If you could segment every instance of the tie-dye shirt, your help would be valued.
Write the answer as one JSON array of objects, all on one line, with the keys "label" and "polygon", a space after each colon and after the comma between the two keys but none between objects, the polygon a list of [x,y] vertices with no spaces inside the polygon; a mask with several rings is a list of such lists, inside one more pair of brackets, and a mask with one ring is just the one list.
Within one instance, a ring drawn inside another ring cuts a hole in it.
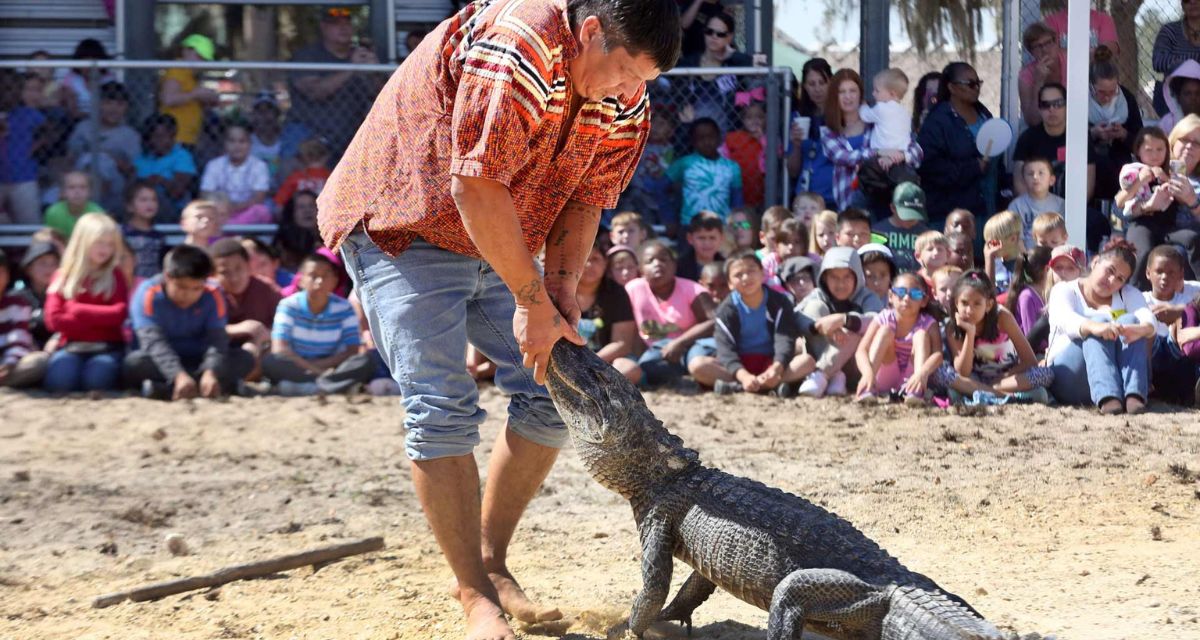
[{"label": "tie-dye shirt", "polygon": [[721,157],[710,159],[696,153],[692,153],[672,163],[668,170],[668,176],[672,182],[681,185],[682,197],[682,206],[680,220],[681,226],[686,227],[691,219],[697,212],[705,210],[714,212],[724,220],[728,218],[731,207],[731,197],[733,190],[742,188],[742,177],[741,170],[737,163],[727,158]]}]

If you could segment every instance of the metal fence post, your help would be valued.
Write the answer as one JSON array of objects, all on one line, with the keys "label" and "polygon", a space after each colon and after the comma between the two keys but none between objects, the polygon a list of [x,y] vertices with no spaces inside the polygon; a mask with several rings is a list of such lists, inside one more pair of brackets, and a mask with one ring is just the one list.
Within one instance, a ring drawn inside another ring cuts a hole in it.
[{"label": "metal fence post", "polygon": [[[764,206],[769,206],[780,203],[778,178],[779,164],[776,160],[779,155],[779,141],[776,135],[766,135],[765,158],[770,159],[765,165],[764,186]],[[765,128],[766,132],[776,132],[780,130],[780,122],[781,116],[786,120],[786,114],[781,114],[779,76],[778,69],[773,68],[767,78],[766,115],[767,119]]]},{"label": "metal fence post", "polygon": [[889,31],[890,5],[887,0],[863,0],[860,7],[861,15],[860,48],[860,73],[866,86],[870,87],[875,74],[889,67]]}]

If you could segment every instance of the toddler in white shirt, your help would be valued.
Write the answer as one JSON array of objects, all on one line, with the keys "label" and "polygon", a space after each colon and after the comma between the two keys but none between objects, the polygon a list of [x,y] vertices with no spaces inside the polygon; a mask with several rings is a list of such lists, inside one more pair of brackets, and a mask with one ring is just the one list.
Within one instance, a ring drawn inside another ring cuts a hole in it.
[{"label": "toddler in white shirt", "polygon": [[899,69],[889,68],[876,74],[873,79],[873,94],[876,104],[872,107],[864,103],[860,107],[860,116],[863,121],[874,125],[870,142],[871,149],[879,153],[881,164],[885,169],[892,164],[898,164],[904,161],[904,153],[911,141],[911,114],[900,102],[907,91],[909,82],[905,73]]}]

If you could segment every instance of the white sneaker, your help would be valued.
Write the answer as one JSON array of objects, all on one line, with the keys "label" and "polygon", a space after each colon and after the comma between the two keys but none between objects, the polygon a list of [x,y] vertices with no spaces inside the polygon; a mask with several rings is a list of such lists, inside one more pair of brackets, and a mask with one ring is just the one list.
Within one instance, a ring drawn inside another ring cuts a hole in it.
[{"label": "white sneaker", "polygon": [[798,392],[800,396],[815,398],[819,398],[823,396],[830,383],[822,371],[815,371],[807,376],[801,385]]},{"label": "white sneaker", "polygon": [[847,395],[847,379],[844,371],[839,371],[830,379],[825,392],[826,396],[843,396]]},{"label": "white sneaker", "polygon": [[276,388],[279,395],[287,397],[297,397],[317,395],[319,388],[315,382],[294,382],[285,380],[277,383]]}]

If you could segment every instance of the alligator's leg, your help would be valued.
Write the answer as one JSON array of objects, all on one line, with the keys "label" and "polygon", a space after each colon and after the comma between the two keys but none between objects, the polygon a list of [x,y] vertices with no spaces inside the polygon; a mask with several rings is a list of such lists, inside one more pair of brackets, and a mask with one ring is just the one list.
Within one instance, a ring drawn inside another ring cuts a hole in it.
[{"label": "alligator's leg", "polygon": [[685,624],[690,637],[692,630],[692,622],[691,617],[694,610],[710,597],[717,588],[715,584],[704,577],[698,571],[693,571],[669,605],[661,612],[659,619],[668,621],[678,620]]},{"label": "alligator's leg", "polygon": [[634,601],[629,622],[629,629],[638,639],[656,619],[668,596],[673,566],[673,542],[669,524],[662,516],[656,517],[653,512],[646,516],[641,523],[642,567],[643,588]]},{"label": "alligator's leg", "polygon": [[769,612],[768,640],[800,640],[806,618],[825,621],[834,621],[858,628],[877,628],[886,607],[886,597],[878,589],[847,572],[830,569],[801,569],[789,574],[775,588]]}]

